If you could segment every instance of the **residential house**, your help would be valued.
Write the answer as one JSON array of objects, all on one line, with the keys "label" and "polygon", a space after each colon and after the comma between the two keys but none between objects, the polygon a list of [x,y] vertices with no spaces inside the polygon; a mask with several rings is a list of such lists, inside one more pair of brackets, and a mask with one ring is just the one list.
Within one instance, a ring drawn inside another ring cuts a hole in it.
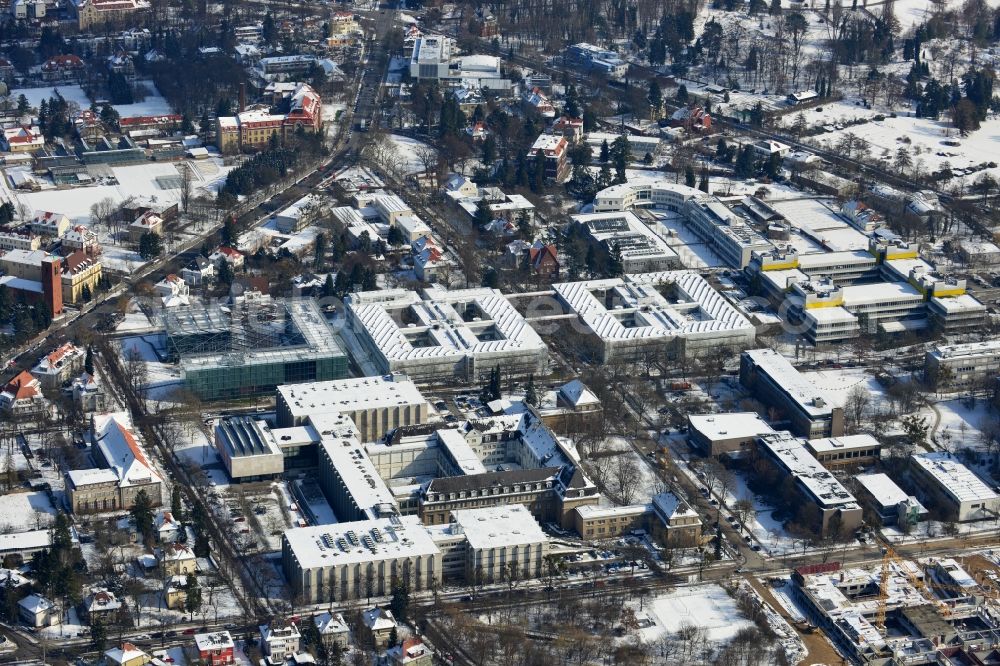
[{"label": "residential house", "polygon": [[584,124],[582,118],[571,118],[568,116],[562,116],[553,123],[552,128],[552,133],[564,136],[571,143],[578,143],[583,139],[584,133]]},{"label": "residential house", "polygon": [[181,305],[187,305],[189,301],[190,287],[185,281],[175,274],[169,274],[153,286],[153,290],[156,295],[160,297],[163,307],[173,307]]},{"label": "residential house", "polygon": [[456,193],[460,198],[470,198],[478,196],[479,192],[479,188],[477,184],[467,177],[453,172],[446,180],[444,188],[446,192]]},{"label": "residential house", "polygon": [[569,164],[567,160],[568,143],[566,137],[547,134],[541,134],[534,142],[528,153],[528,158],[534,161],[538,159],[540,152],[544,162],[544,173],[545,177],[560,183],[565,181],[569,174]]},{"label": "residential house", "polygon": [[466,129],[466,134],[475,141],[480,141],[485,139],[489,132],[485,123],[480,120],[469,125]]},{"label": "residential house", "polygon": [[229,264],[234,271],[242,269],[245,263],[245,256],[239,251],[233,248],[225,246],[221,246],[209,256],[209,260],[216,268],[220,267],[223,261]]},{"label": "residential house", "polygon": [[82,413],[100,412],[107,411],[107,396],[101,385],[97,376],[84,372],[73,380],[69,390],[75,405]]},{"label": "residential house", "polygon": [[533,108],[544,118],[554,118],[556,114],[555,108],[546,95],[538,88],[535,88],[525,93],[523,99],[526,105]]},{"label": "residential house", "polygon": [[316,626],[321,639],[329,650],[336,643],[343,650],[348,648],[350,632],[342,613],[324,612],[314,616],[313,620]]},{"label": "residential house", "polygon": [[160,217],[163,223],[170,222],[178,217],[180,210],[179,204],[175,202],[159,200],[156,196],[144,196],[133,198],[122,204],[121,211],[122,220],[135,220],[147,213],[153,213]]},{"label": "residential house", "polygon": [[419,637],[412,636],[403,640],[401,644],[389,648],[386,652],[387,661],[394,666],[432,666],[433,662],[433,653],[422,641]]},{"label": "residential house", "polygon": [[0,411],[12,415],[23,415],[36,413],[44,409],[46,402],[42,392],[40,382],[27,371],[22,371],[5,385],[0,394]]},{"label": "residential house", "polygon": [[296,625],[292,622],[287,622],[280,620],[275,620],[267,625],[260,625],[259,629],[261,637],[260,647],[263,654],[271,663],[282,663],[286,660],[291,658],[299,652],[301,635]]},{"label": "residential house", "polygon": [[215,265],[203,256],[199,255],[189,265],[182,269],[181,276],[184,282],[190,287],[198,287],[208,283],[213,280],[216,274],[216,269]]},{"label": "residential house", "polygon": [[18,603],[18,617],[22,623],[35,628],[58,624],[60,619],[58,611],[52,602],[38,594],[31,594],[21,599]]},{"label": "residential house", "polygon": [[391,633],[399,628],[391,610],[376,607],[362,612],[362,629],[378,652],[387,646]]},{"label": "residential house", "polygon": [[85,69],[85,65],[83,61],[80,57],[73,54],[65,54],[51,57],[41,67],[42,78],[48,82],[67,81],[79,79],[82,75]]},{"label": "residential house", "polygon": [[163,510],[158,513],[155,518],[155,525],[157,532],[157,538],[160,543],[169,543],[175,540],[182,527],[171,511]]},{"label": "residential house", "polygon": [[163,546],[158,555],[160,565],[164,573],[168,575],[185,575],[197,572],[197,559],[192,549],[185,544],[177,543],[170,543]]},{"label": "residential house", "polygon": [[152,658],[142,650],[131,643],[127,642],[123,642],[120,647],[116,647],[105,651],[104,655],[108,666],[143,666],[152,661]]},{"label": "residential house", "polygon": [[420,251],[415,254],[413,260],[415,277],[420,280],[426,282],[433,282],[442,281],[446,284],[453,271],[457,268],[455,264],[445,253],[431,241]]},{"label": "residential house", "polygon": [[31,372],[33,376],[37,378],[43,388],[57,388],[69,380],[83,369],[86,352],[83,348],[78,347],[71,342],[67,342],[40,359]]},{"label": "residential house", "polygon": [[225,666],[235,663],[234,648],[234,643],[229,631],[219,631],[215,632],[196,634],[194,638],[200,661],[207,666]]},{"label": "residential house", "polygon": [[711,130],[711,116],[702,107],[694,106],[690,107],[683,107],[675,111],[668,120],[669,126],[673,128],[682,128],[691,131]]},{"label": "residential house", "polygon": [[61,241],[61,246],[63,250],[76,251],[81,251],[88,255],[95,255],[99,254],[101,250],[98,235],[87,227],[83,225],[75,225],[65,233]]},{"label": "residential house", "polygon": [[138,243],[146,233],[152,233],[162,235],[164,220],[161,216],[151,211],[147,211],[143,213],[128,226],[128,240],[133,243]]},{"label": "residential house", "polygon": [[135,75],[135,70],[133,58],[126,51],[121,51],[106,58],[106,64],[109,72],[122,75],[129,79],[134,79]]},{"label": "residential house", "polygon": [[56,238],[61,238],[69,231],[72,226],[70,219],[66,215],[47,211],[38,211],[32,220],[31,225],[32,232],[38,235]]},{"label": "residential house", "polygon": [[38,127],[27,125],[20,125],[13,127],[3,129],[2,144],[3,150],[14,153],[29,153],[43,148],[45,143],[45,139]]},{"label": "residential house", "polygon": [[96,588],[85,597],[81,605],[82,617],[89,625],[95,622],[107,623],[114,620],[123,607],[122,602],[109,590],[102,588]]},{"label": "residential house", "polygon": [[185,576],[177,575],[173,575],[164,581],[164,601],[167,609],[176,610],[184,610],[187,598],[187,580]]},{"label": "residential house", "polygon": [[560,268],[560,263],[558,259],[557,250],[554,244],[544,244],[539,241],[535,241],[526,251],[525,256],[525,263],[528,269],[532,271],[535,275],[551,279],[558,277]]}]

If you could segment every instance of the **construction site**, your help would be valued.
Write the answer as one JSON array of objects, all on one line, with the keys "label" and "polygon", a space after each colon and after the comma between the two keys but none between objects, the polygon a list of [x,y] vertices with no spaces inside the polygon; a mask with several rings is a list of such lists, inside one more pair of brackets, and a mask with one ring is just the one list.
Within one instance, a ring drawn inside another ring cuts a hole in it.
[{"label": "construction site", "polygon": [[841,653],[856,663],[878,666],[1000,664],[1000,592],[996,586],[998,569],[995,563],[980,555],[968,563],[952,558],[901,559],[889,546],[883,546],[882,563],[848,566],[833,562],[798,567],[792,574],[795,599],[815,626],[821,628]]}]

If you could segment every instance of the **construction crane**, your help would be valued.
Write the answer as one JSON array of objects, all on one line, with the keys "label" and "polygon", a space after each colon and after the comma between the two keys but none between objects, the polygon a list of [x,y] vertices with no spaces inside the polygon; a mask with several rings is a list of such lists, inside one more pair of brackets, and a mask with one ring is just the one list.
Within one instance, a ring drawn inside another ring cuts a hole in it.
[{"label": "construction crane", "polygon": [[[880,573],[878,606],[875,625],[880,631],[884,631],[889,591],[889,581],[892,563],[897,563],[910,582],[928,601],[936,606],[943,616],[947,617],[953,613],[953,608],[945,600],[937,598],[926,582],[920,578],[908,567],[902,565],[903,559],[883,537],[877,537],[881,545],[883,554]],[[979,575],[972,575],[980,589],[973,595],[1000,603],[1000,586],[985,583],[983,574],[979,571]],[[957,592],[964,596],[969,595],[969,590],[965,587],[933,581],[933,588]]]},{"label": "construction crane", "polygon": [[[935,604],[944,616],[950,615],[951,607],[942,600],[936,598],[927,588],[926,583],[908,567],[902,564],[903,558],[896,552],[888,541],[880,535],[876,537],[881,546],[883,554],[880,573],[878,605],[875,625],[880,631],[884,631],[889,591],[889,582],[891,566],[895,562],[906,576],[913,587],[931,602]],[[941,587],[953,587],[951,586],[941,585]]]}]

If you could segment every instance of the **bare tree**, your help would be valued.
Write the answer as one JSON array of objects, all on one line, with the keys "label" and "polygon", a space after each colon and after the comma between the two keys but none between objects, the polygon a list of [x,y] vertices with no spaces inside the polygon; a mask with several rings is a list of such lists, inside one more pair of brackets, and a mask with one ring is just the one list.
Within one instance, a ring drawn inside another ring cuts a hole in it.
[{"label": "bare tree", "polygon": [[642,472],[633,455],[629,454],[624,454],[615,457],[611,469],[611,475],[615,490],[622,505],[627,505],[632,503],[636,497],[641,487],[643,477]]},{"label": "bare tree", "polygon": [[189,204],[191,199],[193,187],[193,177],[191,167],[185,163],[177,165],[181,172],[181,186],[180,190],[181,204],[182,208],[185,213],[189,213]]},{"label": "bare tree", "polygon": [[850,432],[855,433],[862,429],[862,425],[870,406],[871,402],[869,391],[864,387],[859,384],[855,386],[849,391],[845,401],[845,409],[847,425]]}]

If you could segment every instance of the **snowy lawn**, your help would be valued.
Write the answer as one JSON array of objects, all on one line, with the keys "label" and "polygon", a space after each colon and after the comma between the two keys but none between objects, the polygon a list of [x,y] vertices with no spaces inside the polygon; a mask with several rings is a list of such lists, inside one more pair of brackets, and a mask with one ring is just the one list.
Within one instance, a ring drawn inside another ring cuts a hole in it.
[{"label": "snowy lawn", "polygon": [[688,625],[692,625],[704,630],[708,641],[720,643],[729,642],[741,629],[752,627],[753,623],[742,614],[733,598],[719,585],[702,585],[694,587],[678,589],[654,599],[648,604],[650,618],[656,621],[656,625],[640,630],[640,634],[645,641],[649,642],[666,633],[675,633]]},{"label": "snowy lawn", "polygon": [[75,103],[82,109],[89,108],[91,101],[79,85],[55,84],[48,86],[16,89],[11,92],[10,99],[15,105],[20,96],[24,95],[28,100],[30,106],[37,109],[42,100],[47,100],[54,96],[54,89],[68,102]]},{"label": "snowy lawn", "polygon": [[15,533],[46,528],[53,522],[56,511],[48,497],[44,492],[30,492],[28,493],[11,493],[0,497],[0,532],[7,533]]},{"label": "snowy lawn", "polygon": [[168,115],[174,113],[166,99],[162,97],[152,81],[139,81],[137,83],[145,87],[149,92],[143,101],[130,104],[124,104],[114,105],[115,110],[119,113],[122,118],[141,116],[151,116]]},{"label": "snowy lawn", "polygon": [[419,157],[419,151],[429,149],[433,150],[426,144],[410,137],[392,134],[389,138],[397,154],[398,159],[396,161],[399,171],[406,175],[413,175],[424,171],[424,164]]}]

